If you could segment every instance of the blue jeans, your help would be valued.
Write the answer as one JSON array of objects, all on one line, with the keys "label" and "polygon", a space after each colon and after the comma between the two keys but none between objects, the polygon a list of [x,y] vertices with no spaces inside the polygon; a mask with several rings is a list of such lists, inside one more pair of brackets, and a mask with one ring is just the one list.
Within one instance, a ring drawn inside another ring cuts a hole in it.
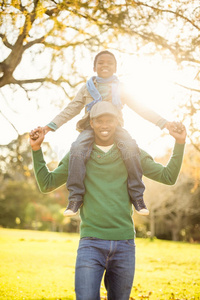
[{"label": "blue jeans", "polygon": [[[83,196],[85,192],[84,180],[86,172],[86,163],[88,160],[92,151],[92,147],[94,140],[94,133],[93,128],[89,127],[80,134],[77,139],[72,145],[70,151],[70,157],[69,161],[68,174],[67,187],[69,191],[69,196],[68,200],[81,201],[83,200]],[[143,199],[144,188],[145,190],[144,184],[142,180],[142,170],[140,162],[140,151],[135,141],[123,127],[118,126],[115,133],[115,140],[116,144],[120,151],[128,173],[128,189],[131,201]]]},{"label": "blue jeans", "polygon": [[92,151],[92,147],[94,140],[94,132],[93,130],[90,126],[89,128],[80,133],[77,139],[72,145],[70,150],[70,154],[68,170],[67,189],[69,190],[69,194],[68,201],[82,201],[84,196],[85,192],[84,180],[86,172],[86,164],[89,158]]},{"label": "blue jeans", "polygon": [[131,292],[135,270],[135,245],[134,240],[124,240],[116,241],[104,240],[93,238],[82,238],[79,243],[79,245],[76,263],[75,276],[75,284],[76,300],[100,300],[100,290],[101,280],[105,271],[104,281],[107,292],[107,300],[128,300]]}]

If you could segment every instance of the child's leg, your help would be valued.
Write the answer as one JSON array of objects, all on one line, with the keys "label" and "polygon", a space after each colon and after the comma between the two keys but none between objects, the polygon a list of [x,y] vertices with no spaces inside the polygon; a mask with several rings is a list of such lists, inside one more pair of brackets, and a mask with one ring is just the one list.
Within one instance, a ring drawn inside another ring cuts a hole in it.
[{"label": "child's leg", "polygon": [[143,199],[143,195],[145,187],[143,182],[142,179],[142,170],[140,162],[140,151],[136,143],[136,142],[129,134],[126,130],[119,126],[118,126],[115,134],[115,138],[117,145],[117,146],[121,152],[122,156],[123,159],[127,169],[128,175],[128,189],[132,204],[133,204],[135,208],[138,213],[143,215],[147,215],[150,213],[149,212],[145,204]]},{"label": "child's leg", "polygon": [[86,170],[86,164],[90,156],[92,150],[92,146],[94,141],[94,134],[93,130],[89,126],[89,128],[80,133],[77,139],[72,145],[70,151],[70,157],[69,161],[68,174],[67,187],[69,191],[69,198],[68,196],[69,203],[66,210],[65,209],[64,215],[69,216],[75,215],[80,207],[82,206],[83,202],[83,198],[85,191],[84,181]]}]

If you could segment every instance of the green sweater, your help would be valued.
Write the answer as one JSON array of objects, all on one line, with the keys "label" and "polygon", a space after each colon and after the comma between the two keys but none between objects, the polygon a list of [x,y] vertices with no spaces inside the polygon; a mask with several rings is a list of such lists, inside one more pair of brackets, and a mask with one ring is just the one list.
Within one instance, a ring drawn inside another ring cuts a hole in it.
[{"label": "green sweater", "polygon": [[[86,175],[84,183],[86,191],[84,197],[84,204],[80,210],[81,223],[80,228],[80,237],[94,237],[107,240],[122,240],[134,238],[134,226],[132,216],[132,206],[129,197],[127,187],[127,172],[119,150],[115,144],[106,154],[94,144],[91,156],[86,166]],[[141,159],[141,164],[144,176],[161,183],[171,185],[175,183],[181,167],[184,149],[184,145],[176,143],[174,149],[173,153],[166,167],[160,164],[155,162],[149,154],[142,150],[140,155]],[[47,193],[57,188],[66,183],[68,174],[69,153],[65,156],[54,171],[49,171],[44,160],[42,150],[33,151],[33,158],[35,175],[41,192]]]}]

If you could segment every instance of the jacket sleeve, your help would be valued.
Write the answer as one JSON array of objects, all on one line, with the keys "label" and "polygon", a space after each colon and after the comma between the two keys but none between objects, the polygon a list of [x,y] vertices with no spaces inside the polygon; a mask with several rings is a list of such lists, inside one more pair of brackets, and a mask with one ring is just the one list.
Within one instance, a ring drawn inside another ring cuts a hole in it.
[{"label": "jacket sleeve", "polygon": [[162,164],[155,162],[153,158],[147,153],[145,151],[141,150],[141,164],[143,172],[143,175],[151,179],[164,184],[171,185],[175,184],[179,174],[181,167],[183,158],[184,150],[184,144],[179,144],[175,143],[173,153],[171,157],[166,166],[163,166]]},{"label": "jacket sleeve", "polygon": [[121,86],[121,95],[122,103],[127,105],[128,107],[134,111],[143,118],[149,121],[162,129],[164,128],[167,121],[166,119],[162,117],[154,111],[143,105],[138,101],[136,101],[134,95],[132,96],[127,92],[126,92],[125,88],[122,83]]},{"label": "jacket sleeve", "polygon": [[64,124],[66,123],[81,112],[85,105],[85,101],[84,92],[86,88],[86,85],[84,85],[79,91],[73,100],[49,123],[51,124],[55,124],[55,128],[52,128],[52,126],[48,126],[54,130],[60,127]]},{"label": "jacket sleeve", "polygon": [[32,151],[33,165],[35,175],[37,183],[41,192],[46,193],[50,192],[56,189],[65,184],[66,184],[68,175],[68,173],[69,153],[65,156],[54,171],[49,171],[43,156],[42,149],[36,151]]}]

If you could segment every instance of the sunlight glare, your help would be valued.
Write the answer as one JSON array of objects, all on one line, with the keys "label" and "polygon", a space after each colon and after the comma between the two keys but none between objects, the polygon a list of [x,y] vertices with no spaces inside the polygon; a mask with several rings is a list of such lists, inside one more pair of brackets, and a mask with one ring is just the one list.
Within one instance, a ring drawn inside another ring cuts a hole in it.
[{"label": "sunlight glare", "polygon": [[[180,96],[177,95],[177,85],[175,85],[179,73],[175,66],[175,63],[171,61],[163,61],[162,56],[156,55],[153,57],[139,57],[141,58],[132,57],[132,60],[128,56],[119,72],[123,74],[120,79],[124,84],[129,94],[138,102],[156,112],[164,118],[170,121],[174,121],[175,119],[174,109],[177,108],[180,101]],[[164,152],[169,144],[170,136],[162,137],[163,130],[162,132],[158,127],[142,118],[125,106],[123,110],[124,121],[125,127],[136,140],[139,146],[150,152],[153,155],[157,155]],[[164,132],[167,133],[166,128]]]}]

